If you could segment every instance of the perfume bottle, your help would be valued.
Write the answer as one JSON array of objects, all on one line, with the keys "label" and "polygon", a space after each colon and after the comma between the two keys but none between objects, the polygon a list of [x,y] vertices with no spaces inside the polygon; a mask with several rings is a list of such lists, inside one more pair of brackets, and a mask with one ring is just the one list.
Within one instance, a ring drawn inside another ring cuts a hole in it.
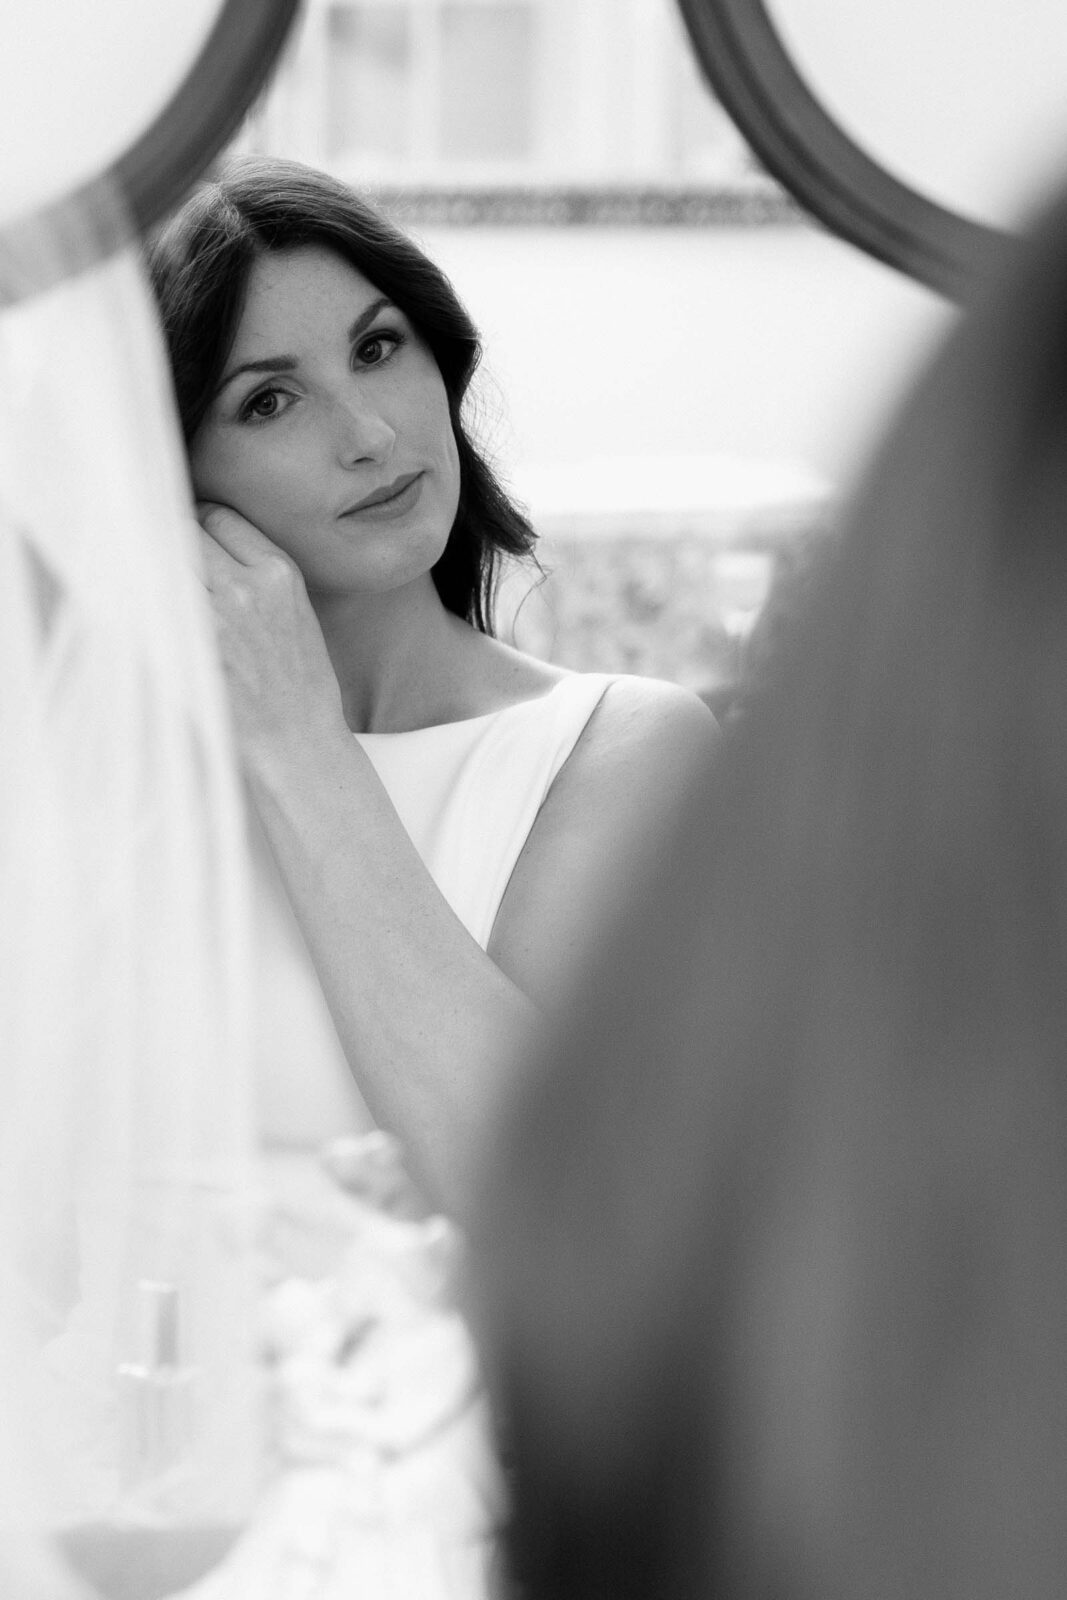
[{"label": "perfume bottle", "polygon": [[181,1362],[180,1292],[175,1284],[145,1279],[137,1283],[134,1332],[134,1360],[119,1366],[121,1476],[124,1489],[163,1512],[180,1510],[181,1484],[186,1480],[195,1440],[194,1409],[195,1369]]},{"label": "perfume bottle", "polygon": [[58,1541],[68,1562],[105,1600],[164,1600],[200,1580],[222,1561],[240,1530],[240,1519],[215,1512],[219,1486],[204,1464],[202,1371],[184,1361],[180,1290],[174,1283],[144,1279],[136,1282],[130,1341],[133,1359],[116,1368],[119,1414],[119,1493],[105,1515],[59,1530]]}]

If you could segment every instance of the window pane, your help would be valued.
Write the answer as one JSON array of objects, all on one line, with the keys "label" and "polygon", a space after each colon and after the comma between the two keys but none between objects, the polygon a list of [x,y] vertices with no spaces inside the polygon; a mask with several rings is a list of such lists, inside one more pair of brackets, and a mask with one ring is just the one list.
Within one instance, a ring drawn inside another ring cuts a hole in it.
[{"label": "window pane", "polygon": [[679,174],[693,181],[722,182],[735,181],[758,168],[741,134],[706,84],[688,41],[680,39],[681,49],[679,62],[678,91],[675,101],[676,161]]},{"label": "window pane", "polygon": [[440,11],[441,76],[440,153],[445,160],[461,162],[489,162],[528,159],[534,151],[534,80],[536,69],[536,34],[533,11],[528,4],[445,4]]},{"label": "window pane", "polygon": [[407,8],[369,3],[336,5],[328,12],[326,105],[327,109],[327,159],[346,158],[366,172],[393,167],[407,155],[409,147],[409,87],[412,71],[411,17]]}]

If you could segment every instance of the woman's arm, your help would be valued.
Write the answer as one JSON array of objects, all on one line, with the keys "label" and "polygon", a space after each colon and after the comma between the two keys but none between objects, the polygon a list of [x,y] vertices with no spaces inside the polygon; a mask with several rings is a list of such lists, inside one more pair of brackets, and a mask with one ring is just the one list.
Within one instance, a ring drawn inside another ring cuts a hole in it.
[{"label": "woman's arm", "polygon": [[461,1217],[496,1104],[507,1093],[506,1068],[537,1032],[539,1010],[481,949],[440,894],[399,819],[368,758],[346,728],[340,738],[302,731],[248,774],[255,802],[356,1082],[376,1122],[399,1137],[414,1177],[429,1201]]},{"label": "woman's arm", "polygon": [[251,794],[357,1085],[375,1121],[401,1139],[413,1176],[429,1200],[451,1214],[462,1214],[495,1098],[507,1092],[501,1075],[539,1026],[539,1010],[479,947],[439,893],[369,760],[345,722],[337,680],[300,574],[292,561],[241,516],[225,507],[202,508],[204,577],[212,598],[237,741]]}]

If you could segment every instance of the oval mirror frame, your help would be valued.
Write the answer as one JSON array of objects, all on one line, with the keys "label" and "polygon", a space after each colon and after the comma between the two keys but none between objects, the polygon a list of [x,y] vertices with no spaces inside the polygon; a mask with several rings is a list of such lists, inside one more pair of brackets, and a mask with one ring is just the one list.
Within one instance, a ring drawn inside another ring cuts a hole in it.
[{"label": "oval mirror frame", "polygon": [[114,252],[134,236],[143,235],[175,207],[234,134],[249,107],[266,82],[288,36],[299,9],[300,0],[225,0],[206,40],[180,86],[152,122],[107,169],[66,196],[0,227],[0,254],[29,268],[12,274],[0,289],[0,302],[9,304],[46,288],[56,277],[40,262],[33,242],[40,237],[62,237],[67,218],[95,220],[90,254],[79,263],[83,267]]},{"label": "oval mirror frame", "polygon": [[703,75],[766,169],[824,226],[870,255],[955,301],[967,301],[1004,257],[1013,236],[946,209],[898,179],[862,150],[821,105],[796,67],[762,0],[677,0]]}]

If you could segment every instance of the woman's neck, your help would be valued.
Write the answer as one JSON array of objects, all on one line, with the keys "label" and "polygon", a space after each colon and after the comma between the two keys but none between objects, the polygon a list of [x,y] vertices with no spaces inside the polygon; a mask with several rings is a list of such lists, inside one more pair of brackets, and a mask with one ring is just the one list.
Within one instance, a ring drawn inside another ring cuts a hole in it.
[{"label": "woman's neck", "polygon": [[464,704],[470,647],[476,638],[468,625],[445,609],[428,573],[412,583],[384,593],[311,596],[340,688],[346,721],[354,732],[391,732],[420,727],[468,714]]}]

